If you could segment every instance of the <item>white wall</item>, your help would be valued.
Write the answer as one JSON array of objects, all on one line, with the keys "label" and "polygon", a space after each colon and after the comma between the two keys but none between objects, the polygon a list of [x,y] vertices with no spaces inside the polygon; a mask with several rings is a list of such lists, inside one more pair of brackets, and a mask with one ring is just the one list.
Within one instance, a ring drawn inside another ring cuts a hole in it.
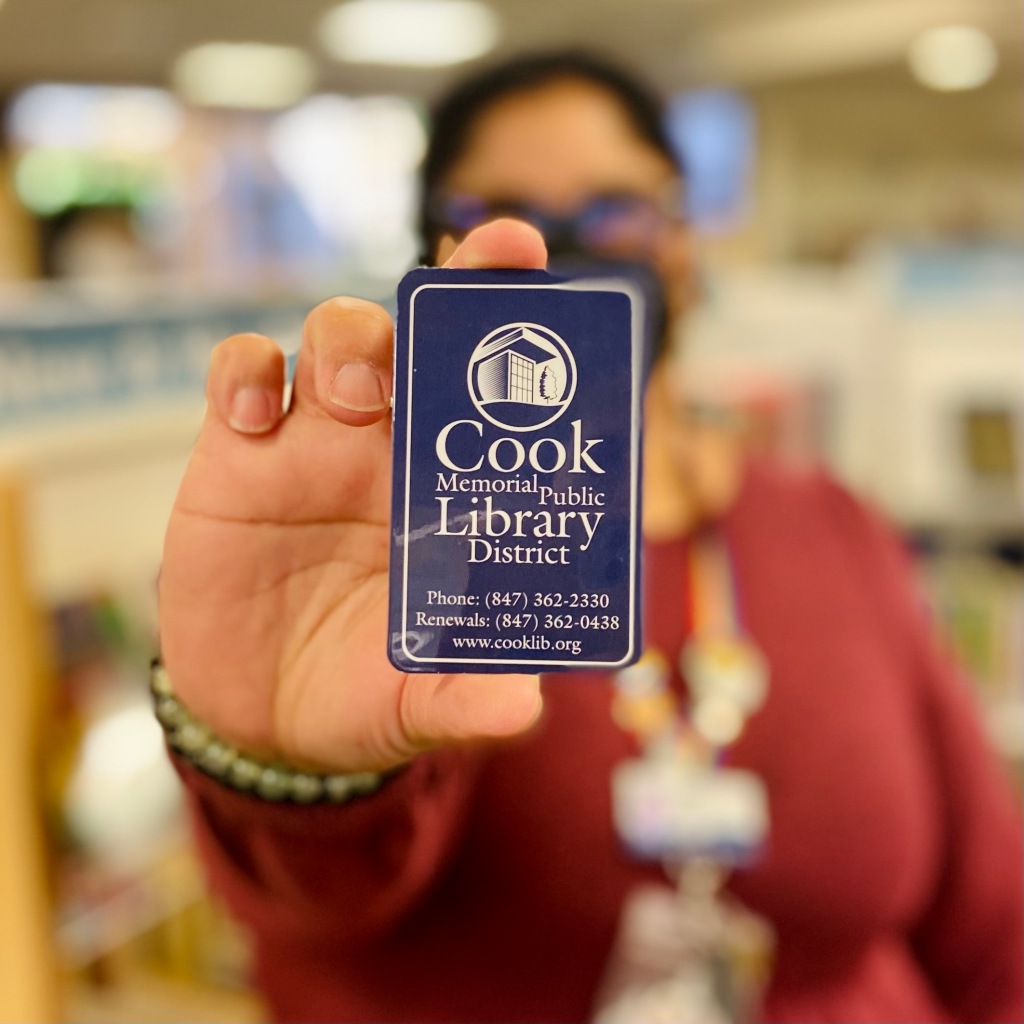
[{"label": "white wall", "polygon": [[1024,97],[1017,86],[996,85],[964,94],[938,94],[917,86],[906,76],[893,71],[891,81],[840,82],[764,90],[753,96],[758,117],[759,149],[751,238],[757,252],[766,261],[829,255],[861,236],[925,240],[956,231],[980,230],[1002,238],[1024,237],[1024,190],[1020,185],[1024,160]]}]

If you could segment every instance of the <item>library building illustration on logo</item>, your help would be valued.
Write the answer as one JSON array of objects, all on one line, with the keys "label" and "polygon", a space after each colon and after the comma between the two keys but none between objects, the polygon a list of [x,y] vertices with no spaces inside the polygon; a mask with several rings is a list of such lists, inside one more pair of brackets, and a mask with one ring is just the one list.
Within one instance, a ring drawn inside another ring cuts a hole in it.
[{"label": "library building illustration on logo", "polygon": [[546,327],[530,323],[513,323],[501,326],[484,337],[475,348],[469,362],[467,381],[471,399],[482,416],[493,424],[514,431],[531,431],[547,425],[559,418],[571,402],[576,388],[576,366],[572,353],[562,338]]}]

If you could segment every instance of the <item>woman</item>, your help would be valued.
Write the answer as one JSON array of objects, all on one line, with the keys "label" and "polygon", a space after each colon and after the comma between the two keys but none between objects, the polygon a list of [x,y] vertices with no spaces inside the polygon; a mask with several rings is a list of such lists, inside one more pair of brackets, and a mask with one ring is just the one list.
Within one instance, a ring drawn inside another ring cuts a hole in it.
[{"label": "woman", "polygon": [[[382,308],[348,297],[321,304],[307,319],[290,413],[280,415],[285,361],[273,341],[249,334],[228,339],[213,354],[208,414],[169,526],[161,584],[162,645],[167,674],[181,703],[207,728],[250,756],[236,772],[201,728],[182,743],[221,780],[181,764],[196,814],[198,840],[215,886],[256,936],[258,978],[277,1017],[306,1020],[576,1021],[590,1017],[629,894],[668,882],[660,865],[628,857],[613,830],[609,779],[646,736],[602,677],[402,676],[386,660],[391,322]],[[698,616],[684,586],[700,534],[721,537],[739,595],[733,614],[771,666],[768,696],[728,751],[728,764],[762,781],[770,809],[771,835],[759,861],[729,878],[728,891],[773,925],[778,946],[762,1016],[778,1021],[999,1021],[1022,1019],[1021,838],[1019,819],[973,721],[968,694],[931,646],[897,546],[882,526],[830,480],[744,464],[729,441],[679,416],[663,356],[652,369],[645,409],[646,640],[670,668],[660,700],[685,691],[677,664]],[[557,56],[520,60],[467,83],[440,107],[425,170],[424,231],[434,260],[453,268],[542,268],[547,258],[543,236],[521,220],[492,218],[509,210],[605,252],[645,260],[660,273],[672,322],[684,313],[691,275],[687,234],[671,205],[680,177],[651,99],[631,79],[589,58]],[[281,761],[302,772],[261,775],[265,797],[290,787],[294,800],[277,803],[232,789],[252,785],[258,761]],[[362,793],[344,804],[296,805],[319,792],[327,772],[332,793]],[[622,215],[596,218],[608,231],[586,234],[601,203]]]}]

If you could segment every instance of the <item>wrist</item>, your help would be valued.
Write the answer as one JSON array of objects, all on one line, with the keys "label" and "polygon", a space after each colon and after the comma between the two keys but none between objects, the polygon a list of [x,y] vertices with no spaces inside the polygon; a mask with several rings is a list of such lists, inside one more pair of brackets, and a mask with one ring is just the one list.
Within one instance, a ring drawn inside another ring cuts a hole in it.
[{"label": "wrist", "polygon": [[175,694],[170,677],[158,659],[151,664],[150,683],[156,717],[163,728],[169,748],[198,770],[225,786],[263,800],[304,804],[327,803],[341,804],[374,793],[400,769],[384,773],[367,772],[351,773],[320,773],[299,768],[277,760],[263,760],[239,750],[195,717]]}]

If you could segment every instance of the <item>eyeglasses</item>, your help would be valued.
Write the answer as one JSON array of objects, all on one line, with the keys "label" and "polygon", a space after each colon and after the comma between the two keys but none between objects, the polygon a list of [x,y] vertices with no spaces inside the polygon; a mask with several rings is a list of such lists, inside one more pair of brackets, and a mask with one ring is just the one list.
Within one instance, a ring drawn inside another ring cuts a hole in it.
[{"label": "eyeglasses", "polygon": [[510,217],[526,221],[539,229],[551,251],[578,250],[608,254],[648,254],[668,224],[681,221],[681,200],[677,190],[660,200],[629,193],[612,193],[595,196],[571,214],[557,215],[527,203],[512,199],[487,199],[464,193],[439,193],[427,203],[429,224],[437,230],[460,236],[485,223],[500,217]]}]

